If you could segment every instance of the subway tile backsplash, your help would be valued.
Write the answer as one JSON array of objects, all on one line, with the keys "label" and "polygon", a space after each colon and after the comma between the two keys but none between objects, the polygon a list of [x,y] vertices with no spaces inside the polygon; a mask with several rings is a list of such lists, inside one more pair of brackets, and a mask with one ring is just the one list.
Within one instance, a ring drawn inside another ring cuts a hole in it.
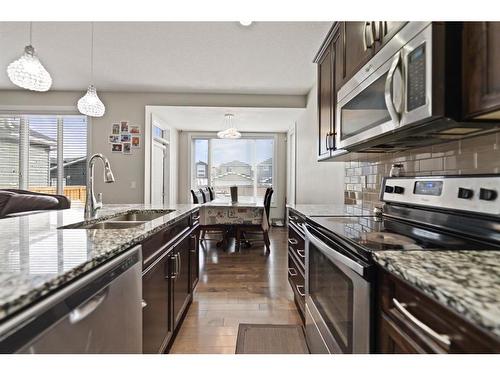
[{"label": "subway tile backsplash", "polygon": [[403,164],[405,175],[428,175],[467,174],[500,173],[500,132],[422,148],[400,153],[375,154],[368,159],[361,159],[345,163],[345,203],[362,205],[364,209],[370,210],[381,205],[379,198],[382,178],[389,175],[392,164],[397,163]]}]

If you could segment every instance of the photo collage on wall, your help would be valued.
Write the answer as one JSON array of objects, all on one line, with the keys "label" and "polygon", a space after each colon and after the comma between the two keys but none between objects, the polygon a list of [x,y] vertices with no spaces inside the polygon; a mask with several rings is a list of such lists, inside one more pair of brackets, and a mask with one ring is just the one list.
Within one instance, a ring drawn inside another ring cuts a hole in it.
[{"label": "photo collage on wall", "polygon": [[141,135],[140,126],[136,125],[132,125],[127,121],[121,121],[118,123],[112,123],[112,131],[109,137],[109,142],[111,145],[111,151],[114,153],[121,153],[131,155],[133,150],[141,147]]}]

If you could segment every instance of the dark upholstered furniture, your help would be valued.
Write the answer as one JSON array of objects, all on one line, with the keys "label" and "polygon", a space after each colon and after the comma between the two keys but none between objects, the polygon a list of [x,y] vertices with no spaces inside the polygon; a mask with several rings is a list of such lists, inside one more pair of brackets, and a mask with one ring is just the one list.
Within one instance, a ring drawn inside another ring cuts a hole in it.
[{"label": "dark upholstered furniture", "polygon": [[8,215],[21,212],[25,212],[43,210],[53,210],[70,208],[70,202],[68,198],[64,196],[39,193],[17,189],[0,189],[0,219]]},{"label": "dark upholstered furniture", "polygon": [[[269,236],[268,232],[263,230],[261,225],[246,225],[237,225],[236,232],[236,250],[239,250],[241,242],[244,242],[246,245],[251,246],[251,242],[258,241],[260,239],[250,239],[248,235],[262,235],[261,242],[263,239],[266,249],[266,253],[270,253],[270,243]],[[267,188],[265,193],[264,200],[264,208],[266,215],[268,226],[270,226],[270,208],[272,197],[274,190],[271,188]]]},{"label": "dark upholstered furniture", "polygon": [[200,190],[191,190],[192,200],[193,198],[193,204],[200,204],[205,203],[203,195]]}]

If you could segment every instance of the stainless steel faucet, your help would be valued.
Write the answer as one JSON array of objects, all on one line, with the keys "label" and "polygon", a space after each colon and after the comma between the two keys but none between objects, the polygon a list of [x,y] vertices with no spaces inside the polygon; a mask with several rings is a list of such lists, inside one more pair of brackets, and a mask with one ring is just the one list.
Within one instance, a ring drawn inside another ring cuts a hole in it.
[{"label": "stainless steel faucet", "polygon": [[103,161],[104,167],[104,179],[105,183],[111,183],[115,182],[115,178],[111,169],[109,161],[103,154],[98,153],[91,156],[88,163],[89,179],[89,186],[86,193],[86,199],[84,215],[86,220],[94,218],[98,209],[102,207],[102,193],[99,193],[97,198],[95,197],[94,190],[94,165],[96,160],[99,159]]}]

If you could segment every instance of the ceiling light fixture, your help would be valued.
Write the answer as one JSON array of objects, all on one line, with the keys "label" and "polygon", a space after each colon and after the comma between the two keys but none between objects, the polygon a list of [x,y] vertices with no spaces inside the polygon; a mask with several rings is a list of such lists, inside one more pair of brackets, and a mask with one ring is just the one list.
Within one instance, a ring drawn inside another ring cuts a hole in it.
[{"label": "ceiling light fixture", "polygon": [[43,92],[48,91],[52,84],[52,79],[49,73],[44,67],[36,55],[34,47],[32,45],[32,21],[29,24],[29,45],[25,47],[24,54],[19,58],[8,65],[7,70],[8,76],[12,83],[22,88],[34,91]]},{"label": "ceiling light fixture", "polygon": [[239,21],[239,23],[243,26],[247,27],[251,25],[254,22],[252,21]]},{"label": "ceiling light fixture", "polygon": [[[77,106],[79,111],[83,114],[92,117],[102,117],[105,112],[105,107],[101,100],[98,97],[96,89],[92,83],[91,83],[86,93],[83,97],[78,100]],[[92,21],[91,26],[91,53],[90,74],[91,82],[93,82],[93,75],[94,35],[94,24]]]},{"label": "ceiling light fixture", "polygon": [[226,124],[226,129],[218,132],[217,134],[218,138],[227,139],[236,139],[241,138],[241,133],[237,131],[237,129],[233,126],[232,121],[232,120],[234,116],[233,114],[228,113],[224,115]]}]

